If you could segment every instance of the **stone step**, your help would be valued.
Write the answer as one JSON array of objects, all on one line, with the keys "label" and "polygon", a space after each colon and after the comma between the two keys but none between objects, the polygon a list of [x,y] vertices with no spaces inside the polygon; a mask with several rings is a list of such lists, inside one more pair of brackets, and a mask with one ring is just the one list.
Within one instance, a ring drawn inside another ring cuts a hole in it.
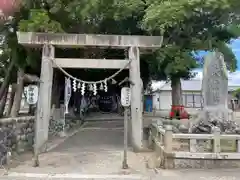
[{"label": "stone step", "polygon": [[106,179],[113,180],[141,180],[147,180],[150,178],[145,176],[136,174],[118,175],[111,175],[113,174],[108,175],[100,174],[102,175],[84,174],[47,174],[25,173],[8,173],[8,175],[0,177],[0,180],[5,179],[3,180],[7,179],[22,180],[27,180],[25,179],[32,180],[54,180],[54,179],[58,180],[62,179],[67,180],[77,179],[86,180],[102,180]]}]

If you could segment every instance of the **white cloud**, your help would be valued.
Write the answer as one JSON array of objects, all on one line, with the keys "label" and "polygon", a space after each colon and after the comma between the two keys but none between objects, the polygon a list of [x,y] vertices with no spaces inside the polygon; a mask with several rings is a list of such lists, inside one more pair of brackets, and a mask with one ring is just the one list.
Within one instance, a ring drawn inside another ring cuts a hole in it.
[{"label": "white cloud", "polygon": [[[240,86],[240,71],[235,71],[237,72],[229,73],[228,74],[229,83],[227,83],[231,86]],[[152,89],[155,90],[159,89],[167,82],[163,81],[153,81],[152,84]],[[192,72],[196,72],[197,73],[195,77],[192,79],[196,79],[201,80],[203,75],[202,70],[195,70]]]},{"label": "white cloud", "polygon": [[[233,85],[240,86],[240,71],[235,71],[237,72],[229,73],[228,72],[229,85]],[[195,70],[197,71],[193,71],[197,73],[196,77],[192,79],[202,79],[203,74],[202,71],[203,70]]]},{"label": "white cloud", "polygon": [[152,84],[152,89],[154,90],[159,89],[167,82],[163,81],[153,81]]}]

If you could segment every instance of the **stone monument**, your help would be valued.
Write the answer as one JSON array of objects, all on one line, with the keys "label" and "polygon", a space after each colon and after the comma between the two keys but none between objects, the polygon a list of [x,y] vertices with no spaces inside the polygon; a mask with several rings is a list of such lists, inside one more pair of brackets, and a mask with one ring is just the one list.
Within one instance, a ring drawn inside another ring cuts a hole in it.
[{"label": "stone monument", "polygon": [[210,133],[214,126],[220,128],[221,132],[234,132],[237,128],[236,123],[228,119],[228,112],[229,112],[227,104],[228,102],[228,78],[226,65],[222,53],[218,52],[210,52],[205,58],[203,72],[202,87],[203,109],[198,118],[198,123],[192,127],[192,132],[197,133]]},{"label": "stone monument", "polygon": [[228,120],[228,110],[227,106],[228,96],[228,80],[226,64],[225,64],[223,56],[220,52],[213,52],[208,54],[205,58],[204,66],[203,71],[202,87],[203,103],[204,119],[207,121],[212,121],[216,120],[223,121]]}]

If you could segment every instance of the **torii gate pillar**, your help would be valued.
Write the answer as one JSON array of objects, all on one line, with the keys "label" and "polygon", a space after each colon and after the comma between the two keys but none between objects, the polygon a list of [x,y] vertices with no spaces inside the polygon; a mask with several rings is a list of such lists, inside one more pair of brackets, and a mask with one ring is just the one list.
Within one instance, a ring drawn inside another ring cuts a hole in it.
[{"label": "torii gate pillar", "polygon": [[134,151],[139,151],[143,148],[142,141],[143,134],[142,125],[143,121],[142,114],[142,84],[140,76],[140,55],[139,48],[137,47],[130,47],[129,50],[129,58],[131,61],[129,71],[131,83],[132,81],[133,83],[131,86],[131,126],[130,124],[131,129],[130,130],[132,139],[131,140],[131,141]]},{"label": "torii gate pillar", "polygon": [[40,83],[39,96],[40,98],[38,99],[37,106],[36,123],[36,127],[39,129],[35,131],[35,152],[40,153],[45,151],[47,147],[45,146],[48,139],[48,133],[49,123],[51,112],[51,99],[52,91],[53,71],[53,67],[52,63],[51,58],[54,58],[55,54],[55,47],[52,45],[43,44],[42,56],[41,73],[40,78],[42,82]]}]

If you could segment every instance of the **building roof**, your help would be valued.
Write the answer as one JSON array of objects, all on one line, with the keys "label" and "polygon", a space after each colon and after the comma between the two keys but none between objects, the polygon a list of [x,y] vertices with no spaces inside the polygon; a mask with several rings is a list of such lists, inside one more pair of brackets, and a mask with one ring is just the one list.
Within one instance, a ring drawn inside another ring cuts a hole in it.
[{"label": "building roof", "polygon": [[[181,80],[182,90],[185,91],[201,91],[202,84],[202,80],[196,79],[192,80]],[[171,86],[171,82],[169,82],[171,81],[167,82],[156,91],[170,91],[172,90]],[[233,91],[239,88],[240,88],[240,83],[239,85],[235,85],[229,84],[228,89],[229,87],[229,91]]]}]

